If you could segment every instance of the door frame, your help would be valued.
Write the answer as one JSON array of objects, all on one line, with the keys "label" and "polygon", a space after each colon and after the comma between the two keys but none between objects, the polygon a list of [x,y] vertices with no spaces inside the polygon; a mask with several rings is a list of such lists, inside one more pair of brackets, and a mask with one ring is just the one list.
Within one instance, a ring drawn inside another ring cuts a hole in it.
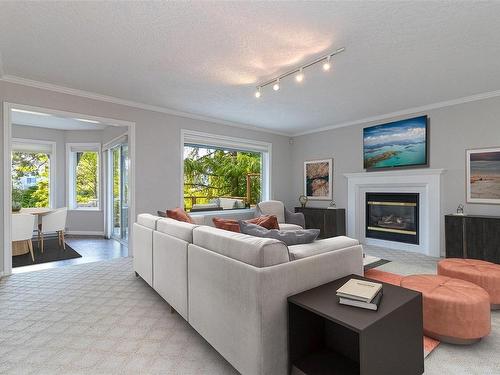
[{"label": "door frame", "polygon": [[10,102],[3,102],[3,122],[4,172],[3,176],[4,180],[3,188],[4,192],[3,197],[4,217],[3,234],[4,232],[3,257],[3,270],[0,270],[0,276],[6,276],[12,274],[12,253],[11,230],[11,215],[12,211],[11,192],[11,160],[12,138],[12,122],[11,113],[12,109],[18,109],[46,113],[56,116],[60,116],[98,121],[107,125],[124,127],[128,127],[129,158],[130,162],[129,171],[129,229],[128,252],[129,256],[133,256],[133,246],[131,226],[131,219],[135,217],[135,161],[136,157],[135,138],[136,123],[134,122],[79,113]]}]

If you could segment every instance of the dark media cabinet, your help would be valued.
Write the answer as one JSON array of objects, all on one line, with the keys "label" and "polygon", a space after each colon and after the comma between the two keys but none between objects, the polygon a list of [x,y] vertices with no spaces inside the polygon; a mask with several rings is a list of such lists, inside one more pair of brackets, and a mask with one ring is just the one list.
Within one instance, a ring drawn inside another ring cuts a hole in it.
[{"label": "dark media cabinet", "polygon": [[345,215],[345,209],[336,209],[300,207],[295,207],[295,212],[299,212],[304,213],[306,229],[320,229],[320,233],[319,238],[326,238],[345,235],[346,234]]},{"label": "dark media cabinet", "polygon": [[445,215],[446,258],[466,258],[483,260],[495,263],[500,264],[500,217],[496,216],[468,215]]}]

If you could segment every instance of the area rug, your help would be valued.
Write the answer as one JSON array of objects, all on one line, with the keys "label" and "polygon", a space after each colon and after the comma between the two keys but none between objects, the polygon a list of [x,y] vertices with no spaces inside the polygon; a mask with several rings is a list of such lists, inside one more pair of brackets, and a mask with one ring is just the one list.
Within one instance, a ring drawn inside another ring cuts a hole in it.
[{"label": "area rug", "polygon": [[33,241],[34,263],[30,253],[12,257],[12,267],[19,267],[50,262],[83,257],[66,243],[66,249],[64,250],[59,246],[57,237],[56,239],[46,239],[44,242],[44,253],[42,254],[37,241]]},{"label": "area rug", "polygon": [[[403,276],[396,274],[388,272],[375,269],[371,268],[373,269],[366,270],[366,271],[364,276],[368,278],[387,283],[399,286],[401,280]],[[424,351],[424,358],[425,358],[441,343],[436,340],[426,336],[425,335],[423,339]]]},{"label": "area rug", "polygon": [[375,268],[387,263],[391,262],[388,260],[383,259],[368,255],[363,256],[363,261],[364,269],[365,271],[369,269]]}]

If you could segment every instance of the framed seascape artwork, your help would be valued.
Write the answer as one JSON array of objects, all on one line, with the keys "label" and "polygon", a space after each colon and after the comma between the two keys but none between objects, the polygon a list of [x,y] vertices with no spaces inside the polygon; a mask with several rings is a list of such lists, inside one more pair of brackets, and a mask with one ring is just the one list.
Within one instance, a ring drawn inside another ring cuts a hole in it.
[{"label": "framed seascape artwork", "polygon": [[500,204],[500,147],[496,148],[490,148],[466,150],[466,197],[467,203]]},{"label": "framed seascape artwork", "polygon": [[311,200],[332,200],[333,165],[333,159],[326,159],[322,160],[308,161],[304,162],[304,195]]},{"label": "framed seascape artwork", "polygon": [[368,127],[363,129],[363,150],[364,168],[369,171],[374,170],[397,168],[407,168],[424,167],[428,166],[428,116],[420,116],[414,118]]}]

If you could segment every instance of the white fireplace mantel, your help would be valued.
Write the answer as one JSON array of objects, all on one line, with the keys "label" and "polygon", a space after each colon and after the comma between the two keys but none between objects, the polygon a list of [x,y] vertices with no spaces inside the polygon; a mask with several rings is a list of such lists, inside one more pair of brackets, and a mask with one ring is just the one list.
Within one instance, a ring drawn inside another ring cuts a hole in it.
[{"label": "white fireplace mantel", "polygon": [[[439,257],[441,252],[442,203],[441,198],[441,175],[445,173],[445,169],[412,169],[408,170],[351,173],[343,174],[348,180],[347,228],[349,236],[357,239],[362,243],[417,252],[430,256]],[[392,192],[419,193],[420,200],[419,217],[419,245],[366,238],[365,233],[366,207],[366,192]]]}]

